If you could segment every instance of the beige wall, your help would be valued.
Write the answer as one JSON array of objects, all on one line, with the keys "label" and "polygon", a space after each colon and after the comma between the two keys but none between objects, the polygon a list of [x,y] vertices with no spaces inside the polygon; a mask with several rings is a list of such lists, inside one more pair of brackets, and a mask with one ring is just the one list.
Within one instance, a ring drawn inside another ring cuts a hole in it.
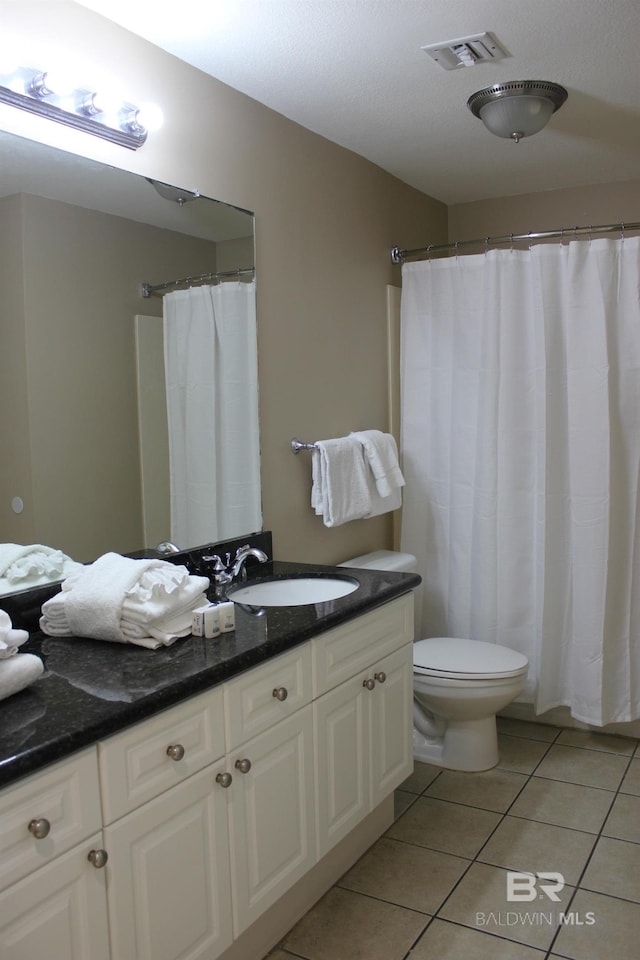
[{"label": "beige wall", "polygon": [[[24,319],[23,237],[22,199],[19,195],[0,199],[0,286],[2,301],[0,313],[0,443],[0,499],[2,520],[0,538],[1,542],[21,542],[22,530],[33,530],[33,500],[31,494],[29,411],[27,389],[26,354],[26,331]],[[21,495],[25,509],[19,514],[14,513],[11,506],[13,498]]]},{"label": "beige wall", "polygon": [[403,184],[361,158],[317,136],[73,3],[0,3],[0,27],[4,34],[31,32],[35,40],[57,45],[115,72],[136,103],[152,99],[162,107],[166,123],[135,153],[7,107],[0,107],[1,128],[167,182],[190,188],[256,212],[260,403],[264,526],[273,531],[276,557],[329,562],[392,543],[391,517],[382,517],[329,529],[309,510],[310,456],[292,456],[288,444],[294,435],[310,440],[386,424],[386,283],[400,283],[399,269],[389,262],[391,245],[420,246],[427,236],[436,241],[446,239],[446,207]]},{"label": "beige wall", "polygon": [[621,222],[640,222],[640,178],[628,182],[604,184],[509,197],[449,206],[449,237],[451,241],[560,229],[575,226],[600,225]]}]

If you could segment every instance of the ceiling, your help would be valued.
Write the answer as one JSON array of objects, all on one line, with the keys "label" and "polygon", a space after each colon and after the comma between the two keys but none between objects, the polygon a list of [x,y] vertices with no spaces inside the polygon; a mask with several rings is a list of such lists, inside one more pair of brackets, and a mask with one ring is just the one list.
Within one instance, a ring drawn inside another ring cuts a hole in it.
[{"label": "ceiling", "polygon": [[[640,55],[640,3],[636,0],[179,0],[82,0],[84,5],[291,119],[366,158],[420,190],[448,204],[603,182],[640,178]],[[517,144],[492,136],[465,106],[470,93],[494,83],[522,79],[551,80],[566,87],[570,97],[541,133]],[[504,60],[444,71],[420,47],[490,31],[509,54]]]}]

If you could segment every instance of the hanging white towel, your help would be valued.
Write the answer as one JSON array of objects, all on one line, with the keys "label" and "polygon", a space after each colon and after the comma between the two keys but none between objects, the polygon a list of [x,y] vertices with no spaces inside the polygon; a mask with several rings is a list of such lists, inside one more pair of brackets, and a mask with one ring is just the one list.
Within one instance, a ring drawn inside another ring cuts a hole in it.
[{"label": "hanging white towel", "polygon": [[402,505],[401,487],[396,488],[389,496],[381,497],[378,493],[372,473],[369,477],[371,500],[371,508],[366,518],[369,518],[399,509]]},{"label": "hanging white towel", "polygon": [[312,504],[317,514],[322,515],[325,525],[331,527],[366,517],[371,509],[371,499],[367,473],[368,469],[364,461],[362,445],[353,437],[344,437],[317,442],[313,455],[312,472],[313,476],[312,497]]},{"label": "hanging white towel", "polygon": [[396,441],[392,435],[378,430],[365,431],[353,432],[350,436],[359,440],[364,448],[364,455],[374,478],[378,495],[384,499],[397,493],[401,487],[406,484],[398,463],[398,455]]}]

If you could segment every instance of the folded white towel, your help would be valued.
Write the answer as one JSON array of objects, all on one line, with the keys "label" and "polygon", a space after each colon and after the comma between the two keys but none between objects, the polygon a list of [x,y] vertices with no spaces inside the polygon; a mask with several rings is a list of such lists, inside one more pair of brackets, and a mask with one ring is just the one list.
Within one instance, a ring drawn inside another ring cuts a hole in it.
[{"label": "folded white towel", "polygon": [[18,654],[0,662],[0,701],[22,690],[32,683],[41,676],[44,670],[43,663],[37,656],[30,654]]},{"label": "folded white towel", "polygon": [[367,516],[371,508],[370,492],[362,446],[355,438],[344,437],[317,442],[313,454],[312,473],[313,477],[312,504],[317,514],[322,515],[326,526],[332,527]]},{"label": "folded white towel", "polygon": [[363,446],[365,458],[374,477],[377,491],[380,497],[385,498],[397,493],[400,488],[406,484],[398,463],[398,456],[397,447],[394,437],[390,434],[375,430],[353,432],[350,436],[360,441]]},{"label": "folded white towel", "polygon": [[205,591],[210,585],[208,578],[191,576],[186,567],[159,560],[135,560],[109,552],[63,583],[61,592],[43,604],[40,624],[42,631],[52,636],[81,636],[124,643],[128,642],[154,649],[191,633],[191,611],[206,601]]},{"label": "folded white towel", "polygon": [[0,610],[0,660],[4,660],[15,655],[20,647],[28,638],[28,631],[13,628],[11,619],[8,613],[4,610]]},{"label": "folded white towel", "polygon": [[23,545],[3,542],[0,546],[0,591],[11,592],[63,579],[73,573],[83,569],[83,565],[73,560],[60,550],[39,544]]}]

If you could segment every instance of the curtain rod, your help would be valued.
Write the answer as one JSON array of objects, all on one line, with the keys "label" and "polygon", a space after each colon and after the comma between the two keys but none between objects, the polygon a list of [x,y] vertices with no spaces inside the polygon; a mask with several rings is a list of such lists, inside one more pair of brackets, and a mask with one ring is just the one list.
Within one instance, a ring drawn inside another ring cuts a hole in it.
[{"label": "curtain rod", "polygon": [[186,285],[191,286],[208,282],[216,281],[248,275],[255,276],[255,267],[250,267],[215,273],[208,273],[153,285],[146,283],[142,283],[140,287],[140,293],[143,298],[148,298],[155,295],[162,296],[164,292]]},{"label": "curtain rod", "polygon": [[461,248],[471,246],[484,246],[513,243],[519,241],[529,241],[551,239],[562,239],[598,233],[620,232],[624,237],[624,232],[628,230],[640,230],[640,222],[633,222],[627,223],[621,222],[613,224],[569,227],[541,232],[532,232],[525,234],[490,237],[439,244],[410,250],[400,248],[396,246],[391,249],[391,259],[394,264],[401,264],[406,258],[422,254],[429,255],[451,250],[457,251]]}]

